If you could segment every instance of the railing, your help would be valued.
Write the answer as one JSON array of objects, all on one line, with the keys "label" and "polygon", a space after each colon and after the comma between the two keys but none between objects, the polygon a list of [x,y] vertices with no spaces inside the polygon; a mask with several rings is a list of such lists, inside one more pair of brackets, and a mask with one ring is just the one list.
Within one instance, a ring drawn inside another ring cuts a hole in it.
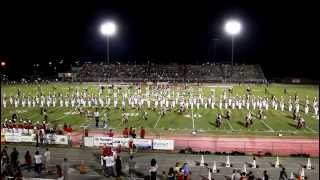
[{"label": "railing", "polygon": [[308,154],[312,156],[319,156],[319,140],[314,140],[314,142],[288,142],[274,141],[258,142],[249,140],[247,141],[210,140],[187,140],[175,139],[175,148],[178,150],[183,149],[189,147],[196,151],[224,152],[229,153],[233,151],[243,152],[248,153],[264,153],[268,152],[274,155],[280,155],[301,154]]}]

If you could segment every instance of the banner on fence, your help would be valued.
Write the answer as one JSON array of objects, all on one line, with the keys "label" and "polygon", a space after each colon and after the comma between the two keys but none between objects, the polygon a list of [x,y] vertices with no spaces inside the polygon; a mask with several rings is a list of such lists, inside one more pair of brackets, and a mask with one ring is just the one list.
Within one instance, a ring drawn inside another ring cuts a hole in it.
[{"label": "banner on fence", "polygon": [[83,141],[84,139],[84,146],[87,147],[93,147],[94,145],[94,137],[84,137]]},{"label": "banner on fence", "polygon": [[[128,138],[117,138],[107,137],[95,136],[93,139],[93,145],[96,146],[101,146],[105,145],[114,147],[118,147],[120,145],[122,146],[120,147],[124,147],[128,148],[128,143],[130,139]],[[133,142],[134,144],[137,148],[150,149],[152,148],[152,140],[150,139],[133,139]],[[85,146],[87,146],[86,143],[85,141]],[[88,139],[87,141],[89,141]]]},{"label": "banner on fence", "polygon": [[20,138],[21,142],[36,142],[36,135],[34,134],[28,135],[24,135],[22,134]]},{"label": "banner on fence", "polygon": [[114,138],[110,137],[94,136],[94,141],[93,139],[94,146],[104,146],[102,145],[112,146],[112,143],[113,139]]},{"label": "banner on fence", "polygon": [[153,149],[158,150],[174,150],[174,140],[169,140],[157,139],[153,139]]},{"label": "banner on fence", "polygon": [[133,141],[134,145],[138,148],[145,149],[151,149],[152,147],[152,140],[150,139],[133,139]]},{"label": "banner on fence", "polygon": [[6,142],[21,142],[21,133],[12,133],[6,132],[5,135]]},{"label": "banner on fence", "polygon": [[50,144],[56,144],[67,145],[68,143],[68,136],[64,135],[63,135],[48,134],[46,135],[47,141],[47,143]]}]

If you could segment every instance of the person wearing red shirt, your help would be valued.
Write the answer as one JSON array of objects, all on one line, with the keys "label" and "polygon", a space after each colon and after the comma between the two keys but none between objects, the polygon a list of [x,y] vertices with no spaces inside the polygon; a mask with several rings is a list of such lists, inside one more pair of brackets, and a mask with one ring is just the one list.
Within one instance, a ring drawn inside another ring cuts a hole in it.
[{"label": "person wearing red shirt", "polygon": [[130,137],[130,139],[128,143],[129,153],[132,154],[133,150],[133,141]]},{"label": "person wearing red shirt", "polygon": [[23,129],[23,124],[22,123],[18,123],[17,127],[20,129]]},{"label": "person wearing red shirt", "polygon": [[72,133],[73,129],[72,130],[71,125],[70,125],[64,130],[68,133]]},{"label": "person wearing red shirt", "polygon": [[141,126],[140,134],[140,138],[144,139],[146,133],[144,128],[142,127]]},{"label": "person wearing red shirt", "polygon": [[123,131],[122,133],[124,138],[128,138],[128,134],[129,134],[127,126]]},{"label": "person wearing red shirt", "polygon": [[107,136],[109,137],[113,137],[114,136],[114,132],[113,134],[112,129],[110,129],[108,133],[107,131]]},{"label": "person wearing red shirt", "polygon": [[133,132],[133,128],[131,126],[129,129],[129,135],[132,136]]}]

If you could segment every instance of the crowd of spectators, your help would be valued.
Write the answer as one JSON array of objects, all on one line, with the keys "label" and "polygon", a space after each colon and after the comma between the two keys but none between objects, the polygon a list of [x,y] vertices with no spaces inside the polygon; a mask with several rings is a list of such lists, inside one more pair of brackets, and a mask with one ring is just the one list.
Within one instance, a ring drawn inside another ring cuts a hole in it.
[{"label": "crowd of spectators", "polygon": [[169,65],[149,64],[139,65],[117,64],[105,65],[89,64],[85,64],[77,71],[78,75],[77,79],[80,81],[97,81],[101,80],[124,81],[159,81],[182,82],[224,82],[228,78],[232,79],[233,82],[255,82],[257,83],[265,81],[265,77],[259,65],[236,65],[232,66],[228,64],[224,64],[208,63],[209,64],[195,65],[183,65],[173,64]]}]

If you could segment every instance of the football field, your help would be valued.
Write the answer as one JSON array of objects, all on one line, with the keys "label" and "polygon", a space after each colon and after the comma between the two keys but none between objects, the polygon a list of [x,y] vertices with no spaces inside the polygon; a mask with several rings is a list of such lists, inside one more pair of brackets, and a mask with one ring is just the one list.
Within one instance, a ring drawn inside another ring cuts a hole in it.
[{"label": "football field", "polygon": [[[223,120],[221,127],[217,128],[214,123],[218,113],[225,114],[225,108],[219,109],[217,102],[215,109],[199,107],[199,109],[195,108],[192,111],[190,107],[184,112],[179,114],[178,108],[166,112],[164,116],[160,116],[160,109],[153,110],[147,108],[145,103],[142,109],[132,108],[127,105],[126,110],[128,114],[128,124],[122,124],[122,114],[121,103],[118,104],[118,108],[113,108],[113,100],[111,108],[98,107],[101,116],[108,114],[109,119],[108,126],[116,131],[120,131],[127,126],[131,126],[139,130],[141,126],[145,127],[148,133],[189,134],[194,127],[199,133],[207,135],[253,136],[278,136],[279,133],[285,136],[318,137],[319,133],[319,120],[318,116],[314,116],[314,111],[312,105],[313,97],[319,98],[319,86],[315,85],[295,85],[273,84],[268,86],[264,85],[249,85],[230,84],[226,85],[200,85],[202,86],[190,85],[187,91],[183,85],[172,87],[176,92],[180,92],[182,96],[188,96],[188,92],[191,91],[196,95],[200,87],[202,90],[202,96],[207,97],[214,89],[216,97],[220,97],[223,93],[226,87],[233,87],[232,96],[244,96],[247,88],[249,86],[254,96],[267,96],[270,100],[272,95],[275,95],[279,100],[282,95],[284,97],[285,107],[285,111],[275,110],[271,107],[264,113],[265,119],[259,120],[255,117],[259,110],[250,110],[254,116],[253,125],[248,128],[244,127],[244,119],[248,112],[247,108],[237,109],[231,110],[231,120]],[[71,124],[74,130],[81,130],[81,126],[88,126],[91,130],[95,129],[94,125],[95,121],[91,118],[76,113],[75,108],[67,107],[60,107],[58,103],[56,107],[48,107],[48,118],[51,125],[55,124],[61,127],[65,123]],[[99,83],[52,83],[54,84],[41,85],[41,91],[46,96],[50,93],[72,94],[77,90],[81,91],[86,88],[89,95],[97,96],[100,90]],[[34,107],[20,107],[16,108],[8,103],[6,108],[1,107],[1,120],[10,119],[13,113],[16,112],[18,116],[18,120],[30,120],[35,123],[43,120],[38,106]],[[1,85],[1,95],[12,96],[16,96],[19,88],[22,95],[29,96],[36,96],[39,90],[38,85]],[[301,129],[296,128],[296,123],[292,118],[292,112],[288,112],[288,100],[289,96],[294,97],[295,93],[300,97],[300,115],[306,120],[306,127]],[[108,88],[103,92],[102,96],[112,96],[114,91],[118,91],[121,98],[122,91],[128,90],[129,86],[123,86],[118,90],[118,86],[114,86],[114,89]],[[310,104],[310,109],[308,114],[304,114],[305,98],[309,96]],[[143,116],[145,111],[148,112],[148,119],[144,121]],[[94,111],[95,107],[85,107],[86,110]],[[146,85],[142,87],[142,93],[145,92]],[[284,93],[286,87],[287,94]]]}]

